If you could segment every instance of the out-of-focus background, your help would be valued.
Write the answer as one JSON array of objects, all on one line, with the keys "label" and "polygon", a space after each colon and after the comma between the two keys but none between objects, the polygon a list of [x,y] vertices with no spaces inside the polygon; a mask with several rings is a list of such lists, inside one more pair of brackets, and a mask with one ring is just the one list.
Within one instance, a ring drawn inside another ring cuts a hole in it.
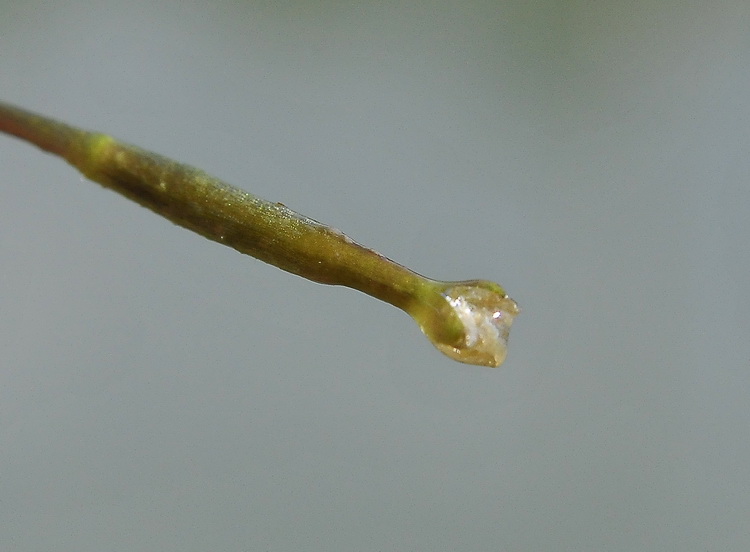
[{"label": "out-of-focus background", "polygon": [[0,1],[0,98],[191,163],[248,190],[341,229],[354,238],[433,279],[487,278],[501,282],[524,309],[512,330],[509,357],[500,370],[459,365],[437,353],[405,314],[351,290],[315,285],[185,231],[85,179],[62,162],[12,138],[0,137],[0,534],[3,550],[109,551],[288,550],[623,550],[747,550],[750,545],[750,300],[747,288],[750,272],[750,6],[747,2],[607,1],[407,2]]}]

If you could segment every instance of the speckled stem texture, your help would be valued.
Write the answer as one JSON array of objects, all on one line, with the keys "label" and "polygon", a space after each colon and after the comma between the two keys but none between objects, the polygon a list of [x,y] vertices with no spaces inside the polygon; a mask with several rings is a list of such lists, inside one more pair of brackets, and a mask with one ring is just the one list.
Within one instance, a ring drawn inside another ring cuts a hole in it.
[{"label": "speckled stem texture", "polygon": [[[44,150],[64,158],[86,176],[190,230],[290,272],[320,283],[351,287],[401,308],[414,317],[422,329],[439,349],[460,361],[490,365],[494,364],[469,359],[461,354],[451,355],[451,350],[462,351],[469,339],[466,320],[451,302],[456,299],[448,292],[456,283],[435,281],[423,277],[373,251],[354,242],[342,233],[299,214],[278,203],[269,202],[225,183],[200,170],[118,141],[106,135],[82,130],[40,115],[0,102],[0,130],[32,143]],[[462,289],[470,285],[488,290],[491,295],[510,302],[501,287],[489,281],[462,282]],[[509,326],[517,311],[503,303]]]}]

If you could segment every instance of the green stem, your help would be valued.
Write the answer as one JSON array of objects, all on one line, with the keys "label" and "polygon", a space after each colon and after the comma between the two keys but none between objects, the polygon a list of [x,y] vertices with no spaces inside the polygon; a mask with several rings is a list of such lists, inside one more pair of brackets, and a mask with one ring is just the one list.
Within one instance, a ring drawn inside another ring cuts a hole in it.
[{"label": "green stem", "polygon": [[[459,361],[487,365],[499,365],[504,359],[508,328],[518,310],[499,285],[489,282],[440,282],[425,278],[373,251],[354,242],[342,233],[299,214],[278,203],[271,203],[225,183],[200,170],[115,140],[107,135],[85,131],[37,114],[0,102],[0,131],[16,136],[65,159],[89,178],[123,195],[180,225],[211,239],[295,274],[320,283],[351,287],[391,304],[409,313],[440,350]],[[477,343],[470,343],[477,330],[467,327],[469,316],[454,304],[470,290],[483,290],[491,298],[490,317],[498,335],[481,337],[480,341],[499,340],[502,351],[473,353]],[[456,293],[457,286],[465,291]]]}]

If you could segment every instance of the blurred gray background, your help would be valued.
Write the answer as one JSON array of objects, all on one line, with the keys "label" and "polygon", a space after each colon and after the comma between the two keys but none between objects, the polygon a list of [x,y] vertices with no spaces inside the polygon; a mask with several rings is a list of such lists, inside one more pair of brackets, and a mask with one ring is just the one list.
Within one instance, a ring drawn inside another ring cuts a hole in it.
[{"label": "blurred gray background", "polygon": [[0,538],[3,550],[110,551],[296,550],[721,551],[750,549],[750,302],[748,293],[750,210],[750,3],[693,1],[323,2],[0,1],[0,98],[199,166],[225,180],[333,226],[419,272],[437,279],[487,278],[501,282],[524,309],[512,330],[509,357],[500,370],[460,365],[438,354],[404,313],[352,290],[315,285],[185,231],[83,178],[63,162],[14,139],[0,136]]}]

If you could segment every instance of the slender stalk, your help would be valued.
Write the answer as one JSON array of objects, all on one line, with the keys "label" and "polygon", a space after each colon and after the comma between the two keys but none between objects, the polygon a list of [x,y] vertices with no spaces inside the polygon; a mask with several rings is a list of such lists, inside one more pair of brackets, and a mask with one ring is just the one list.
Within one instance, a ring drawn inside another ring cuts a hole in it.
[{"label": "slender stalk", "polygon": [[65,159],[90,179],[123,195],[179,225],[292,273],[320,283],[351,287],[395,306],[410,314],[437,348],[457,361],[498,367],[505,358],[508,331],[518,308],[499,285],[487,281],[443,282],[428,279],[355,242],[339,231],[296,213],[279,203],[271,203],[221,181],[200,170],[118,141],[107,135],[82,130],[40,115],[0,102],[0,131],[13,135]]}]

